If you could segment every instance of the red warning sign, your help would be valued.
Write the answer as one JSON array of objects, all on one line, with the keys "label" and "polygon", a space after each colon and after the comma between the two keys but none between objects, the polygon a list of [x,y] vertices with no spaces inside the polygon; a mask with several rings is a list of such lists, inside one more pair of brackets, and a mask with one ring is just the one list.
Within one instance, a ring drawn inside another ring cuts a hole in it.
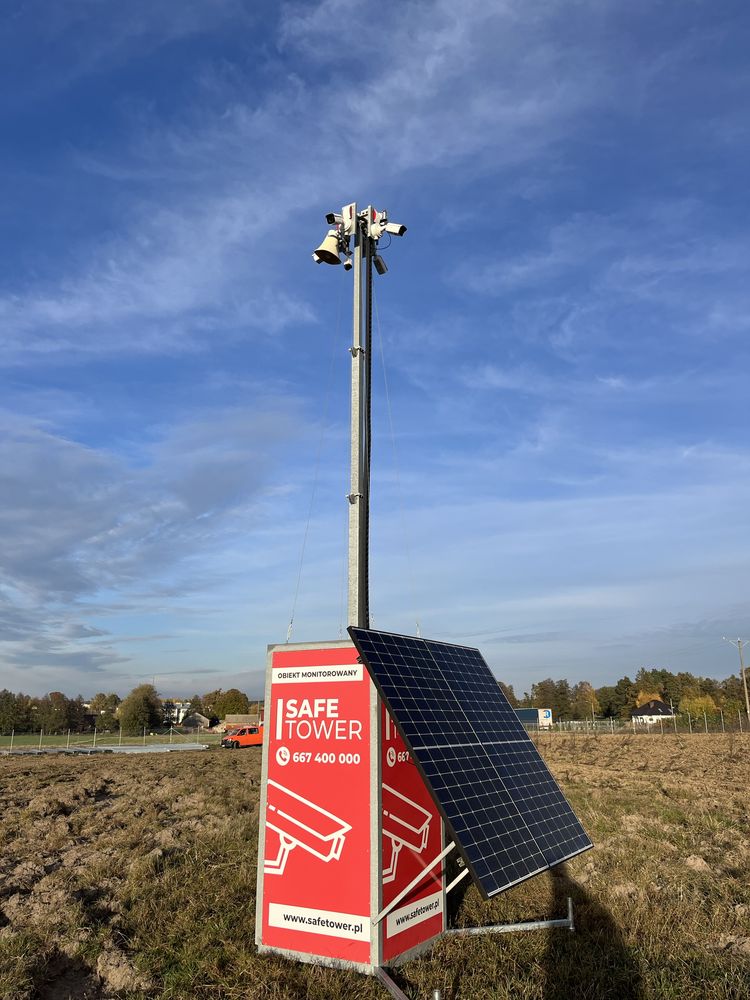
[{"label": "red warning sign", "polygon": [[[421,776],[385,707],[381,704],[382,832],[383,836],[382,905],[384,909],[423,870],[441,853],[443,846],[442,821]],[[440,934],[445,927],[443,880],[439,866],[426,876],[383,920],[383,960],[387,962]]]},{"label": "red warning sign", "polygon": [[370,853],[372,817],[370,803],[370,704],[372,685],[353,645],[330,648],[274,650],[272,657],[266,704],[266,726],[268,731],[265,830],[262,864],[262,943],[269,947],[366,964],[370,962]]}]

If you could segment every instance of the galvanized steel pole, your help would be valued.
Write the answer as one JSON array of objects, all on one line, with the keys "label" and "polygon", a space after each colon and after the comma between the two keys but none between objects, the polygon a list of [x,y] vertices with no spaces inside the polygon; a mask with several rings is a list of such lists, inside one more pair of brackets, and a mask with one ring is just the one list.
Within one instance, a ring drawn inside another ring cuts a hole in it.
[{"label": "galvanized steel pole", "polygon": [[367,378],[368,364],[365,355],[367,344],[362,342],[362,269],[364,244],[369,238],[362,230],[356,207],[354,206],[355,231],[353,235],[353,326],[351,394],[351,445],[348,548],[348,624],[366,629],[369,625],[368,602],[368,557],[369,471],[365,467],[369,454],[367,435],[369,424],[368,414],[369,398]]}]

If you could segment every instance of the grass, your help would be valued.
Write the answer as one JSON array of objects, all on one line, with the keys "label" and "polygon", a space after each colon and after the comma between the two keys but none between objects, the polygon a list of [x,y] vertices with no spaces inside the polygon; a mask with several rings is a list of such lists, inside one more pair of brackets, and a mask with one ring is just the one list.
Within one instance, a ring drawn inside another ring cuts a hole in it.
[{"label": "grass", "polygon": [[[0,757],[0,843],[0,997],[4,1000],[219,1000],[303,998],[310,1000],[367,1000],[386,996],[379,984],[359,975],[258,956],[253,942],[260,755],[251,750],[134,758]],[[556,734],[539,736],[539,745],[597,846],[558,872],[535,879],[486,904],[472,886],[453,902],[453,924],[467,926],[565,915],[566,896],[574,897],[577,930],[477,937],[445,936],[426,956],[400,967],[393,976],[409,997],[427,999],[437,987],[447,1000],[740,1000],[750,996],[750,847],[747,802],[750,779],[750,737]]]}]

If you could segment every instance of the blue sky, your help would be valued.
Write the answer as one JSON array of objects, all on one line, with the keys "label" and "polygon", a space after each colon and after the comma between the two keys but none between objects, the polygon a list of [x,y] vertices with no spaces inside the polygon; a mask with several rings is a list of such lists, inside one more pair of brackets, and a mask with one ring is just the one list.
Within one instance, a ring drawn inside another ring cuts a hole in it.
[{"label": "blue sky", "polygon": [[165,696],[236,685],[258,695],[267,644],[285,640],[316,480],[292,640],[339,638],[343,624],[351,275],[310,261],[328,213],[353,200],[387,209],[410,230],[384,251],[390,273],[377,281],[371,603],[376,626],[480,645],[495,672],[521,692],[546,675],[606,683],[646,665],[726,676],[737,664],[722,635],[748,635],[750,236],[748,232],[750,13],[742,2],[468,1],[252,3],[239,0],[11,1],[1,31],[0,374],[0,685],[31,692],[120,690],[154,677]]}]

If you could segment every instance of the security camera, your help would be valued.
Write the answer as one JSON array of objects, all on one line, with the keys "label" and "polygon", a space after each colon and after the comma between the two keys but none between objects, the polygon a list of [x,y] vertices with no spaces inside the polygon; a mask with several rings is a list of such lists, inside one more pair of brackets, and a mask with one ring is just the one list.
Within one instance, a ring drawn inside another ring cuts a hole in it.
[{"label": "security camera", "polygon": [[382,787],[383,835],[391,841],[391,855],[389,864],[383,868],[383,882],[387,883],[395,880],[399,853],[404,845],[417,854],[421,854],[427,844],[432,816],[427,810],[384,783]]},{"label": "security camera", "polygon": [[385,231],[393,235],[402,236],[407,232],[407,227],[403,225],[389,222],[385,226]]},{"label": "security camera", "polygon": [[374,266],[378,274],[382,276],[382,275],[386,274],[388,269],[386,263],[380,255],[376,254],[373,259]]},{"label": "security camera", "polygon": [[345,258],[343,262],[344,270],[348,271],[352,269],[353,265],[353,263],[351,259],[347,257],[348,258]]},{"label": "security camera", "polygon": [[294,848],[299,847],[326,863],[339,860],[348,833],[352,826],[328,811],[269,778],[267,785],[268,789],[266,827],[278,833],[280,846],[276,857],[264,859],[264,874],[283,875],[289,855]]},{"label": "security camera", "polygon": [[343,223],[343,218],[341,214],[335,213],[328,213],[325,217],[327,224],[331,225]]}]

